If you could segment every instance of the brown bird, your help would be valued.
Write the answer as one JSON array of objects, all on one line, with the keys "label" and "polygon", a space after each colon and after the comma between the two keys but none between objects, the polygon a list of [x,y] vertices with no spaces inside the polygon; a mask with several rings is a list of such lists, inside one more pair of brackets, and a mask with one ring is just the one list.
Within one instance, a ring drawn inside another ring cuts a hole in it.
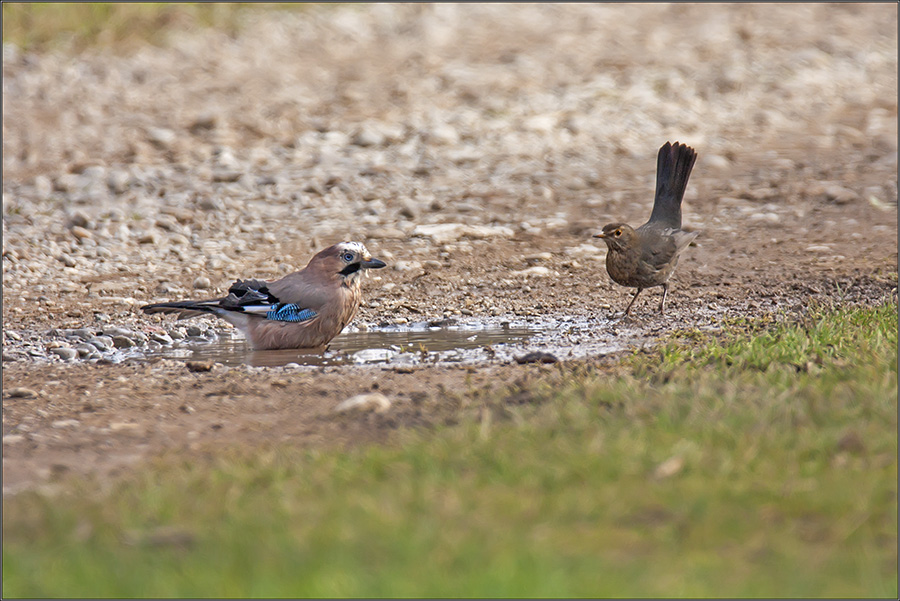
[{"label": "brown bird", "polygon": [[606,262],[607,270],[611,278],[620,285],[637,288],[636,293],[623,314],[628,315],[640,292],[646,288],[660,286],[664,289],[659,311],[663,315],[668,289],[668,281],[675,269],[679,255],[700,233],[682,231],[681,204],[689,177],[697,156],[693,149],[677,142],[673,145],[667,142],[658,152],[656,193],[650,218],[646,223],[636,229],[624,223],[612,223],[604,226],[601,232],[593,237],[602,238],[608,247]]},{"label": "brown bird", "polygon": [[372,257],[364,245],[358,242],[342,242],[322,250],[311,259],[305,268],[275,281],[249,280],[238,280],[229,288],[228,295],[220,299],[168,302],[145,305],[141,309],[146,313],[176,313],[181,319],[204,314],[212,314],[224,319],[244,332],[255,350],[310,348],[323,347],[342,331],[353,318],[359,306],[361,297],[361,277],[365,270],[385,267],[385,263]]}]

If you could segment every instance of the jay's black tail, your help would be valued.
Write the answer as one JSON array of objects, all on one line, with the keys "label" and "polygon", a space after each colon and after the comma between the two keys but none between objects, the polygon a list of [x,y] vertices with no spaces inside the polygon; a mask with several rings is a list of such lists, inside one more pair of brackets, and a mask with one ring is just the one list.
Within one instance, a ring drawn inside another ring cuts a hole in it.
[{"label": "jay's black tail", "polygon": [[673,145],[668,142],[659,149],[657,167],[657,183],[653,209],[648,223],[654,223],[673,228],[680,229],[682,221],[681,205],[685,190],[698,153],[688,146],[677,142]]},{"label": "jay's black tail", "polygon": [[203,314],[218,314],[222,309],[219,304],[221,299],[197,301],[181,301],[158,303],[145,305],[141,307],[142,311],[147,314],[162,313],[171,313],[178,314],[178,319],[183,319]]},{"label": "jay's black tail", "polygon": [[[285,305],[267,289],[268,282],[261,280],[248,279],[235,281],[229,289],[229,294],[223,298],[206,300],[190,301],[176,301],[150,304],[140,307],[145,314],[161,313],[174,313],[179,315],[178,319],[182,319],[208,313],[222,316],[227,313],[231,312],[260,314],[265,315],[270,311],[278,312]],[[292,320],[284,316],[296,317],[289,308],[284,315],[278,314],[274,319]],[[303,308],[295,305],[288,305],[302,312]]]}]

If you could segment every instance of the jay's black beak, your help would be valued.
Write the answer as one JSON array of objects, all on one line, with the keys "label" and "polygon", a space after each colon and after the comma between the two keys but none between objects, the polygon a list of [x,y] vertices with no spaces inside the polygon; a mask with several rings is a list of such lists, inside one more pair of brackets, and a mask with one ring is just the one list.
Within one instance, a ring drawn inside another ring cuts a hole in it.
[{"label": "jay's black beak", "polygon": [[362,268],[367,269],[377,269],[385,267],[386,263],[380,260],[376,259],[369,259],[371,260],[361,262]]}]

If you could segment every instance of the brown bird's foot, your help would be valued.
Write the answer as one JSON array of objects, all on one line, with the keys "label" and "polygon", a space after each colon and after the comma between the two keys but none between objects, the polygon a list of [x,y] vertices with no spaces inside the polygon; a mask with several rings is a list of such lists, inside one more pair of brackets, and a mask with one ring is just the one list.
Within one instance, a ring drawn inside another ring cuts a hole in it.
[{"label": "brown bird's foot", "polygon": [[668,283],[662,284],[663,290],[663,295],[660,303],[659,310],[660,314],[663,315],[665,314],[665,306],[668,290]]},{"label": "brown bird's foot", "polygon": [[622,316],[622,318],[628,317],[633,306],[638,296],[642,290],[642,288],[638,288],[637,291],[629,304],[626,308]]},{"label": "brown bird's foot", "polygon": [[629,314],[624,312],[622,314],[613,317],[610,321],[617,323],[626,323],[638,320]]}]

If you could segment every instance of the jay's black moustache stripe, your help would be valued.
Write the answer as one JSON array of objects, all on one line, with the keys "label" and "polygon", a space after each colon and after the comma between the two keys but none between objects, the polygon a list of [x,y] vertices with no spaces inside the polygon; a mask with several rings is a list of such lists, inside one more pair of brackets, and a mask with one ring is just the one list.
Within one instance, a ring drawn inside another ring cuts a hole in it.
[{"label": "jay's black moustache stripe", "polygon": [[339,273],[344,276],[348,276],[360,270],[362,265],[359,263],[354,263],[347,266],[342,270]]}]

